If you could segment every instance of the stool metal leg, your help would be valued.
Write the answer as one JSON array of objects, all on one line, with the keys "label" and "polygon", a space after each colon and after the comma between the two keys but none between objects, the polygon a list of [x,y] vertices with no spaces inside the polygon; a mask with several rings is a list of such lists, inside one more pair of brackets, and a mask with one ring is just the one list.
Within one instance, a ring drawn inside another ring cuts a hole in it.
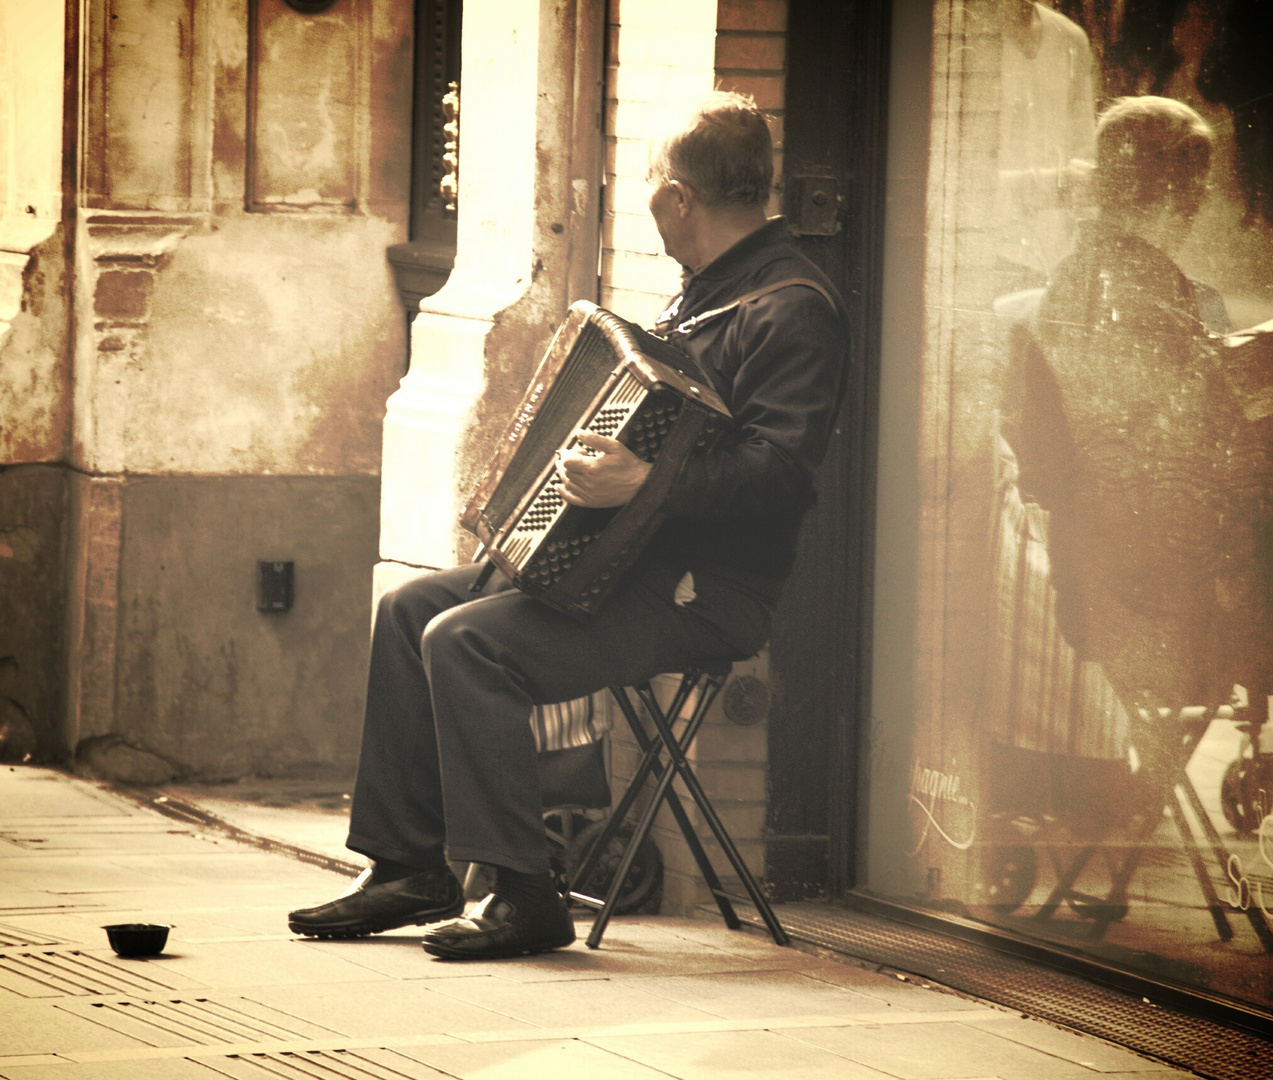
[{"label": "stool metal leg", "polygon": [[[665,800],[669,802],[695,857],[708,880],[709,886],[727,924],[732,929],[737,929],[741,924],[693,829],[692,825],[670,786],[675,773],[673,768],[659,764],[657,768],[658,781],[652,797],[636,826],[608,891],[606,900],[593,924],[586,944],[591,948],[597,948],[617,901],[619,892],[640,844],[648,833],[659,808]],[[691,740],[705,717],[712,695],[705,695],[688,721],[682,738]],[[652,747],[657,755],[659,747],[654,741]]]},{"label": "stool metal leg", "polygon": [[789,938],[774,914],[768,902],[717,815],[700,783],[690,767],[684,752],[688,747],[688,741],[684,746],[673,736],[667,719],[658,712],[653,712],[652,718],[662,740],[667,745],[674,769],[678,773],[731,864],[777,945],[789,945]]},{"label": "stool metal leg", "polygon": [[[644,756],[624,796],[573,878],[570,897],[594,908],[604,908],[604,902],[577,891],[577,884],[587,879],[602,853],[616,834],[649,775],[653,774],[657,785],[666,769],[659,759],[663,744],[647,735],[624,688],[611,687],[611,691],[624,714]],[[736,930],[741,924],[675,790],[663,784],[662,791],[692,854],[728,926]],[[715,687],[707,687],[696,709],[698,717],[694,730],[706,715],[720,685],[718,680]],[[682,685],[673,701],[678,712],[696,682],[692,680]],[[637,690],[640,695],[652,695],[646,706],[658,707],[647,684]],[[638,845],[645,836],[639,831],[629,843]],[[659,805],[659,797],[656,791],[655,806]],[[600,922],[604,929],[608,916]]]},{"label": "stool metal leg", "polygon": [[[649,746],[654,750],[656,761],[655,782],[661,782],[666,771],[668,782],[662,785],[663,796],[674,817],[690,851],[729,929],[738,929],[742,924],[705,850],[677,792],[670,784],[675,772],[671,765],[664,766],[657,758],[663,745],[660,739],[647,736],[638,721],[634,734],[639,744]],[[710,676],[704,683],[700,700],[681,736],[680,745],[688,749],[722,684],[722,680]],[[658,707],[648,683],[635,689],[651,711]]]},{"label": "stool metal leg", "polygon": [[[628,844],[586,944],[597,949],[628,871],[663,802],[667,802],[728,927],[735,929],[742,925],[671,782],[679,774],[777,944],[788,945],[788,938],[690,768],[686,754],[723,682],[723,677],[692,670],[685,673],[666,713],[659,705],[648,682],[633,688],[649,710],[657,732],[654,737],[647,736],[625,688],[610,688],[644,756],[622,800],[571,882],[571,897],[595,907],[598,901],[575,890],[592,872],[600,856],[621,827],[623,820],[651,773],[656,779],[655,791]],[[697,687],[700,697],[678,740],[672,728],[688,697]],[[659,759],[664,748],[670,753],[667,765]]]},{"label": "stool metal leg", "polygon": [[[628,813],[643,789],[647,778],[654,772],[656,783],[662,772],[658,759],[662,749],[661,744],[647,736],[624,688],[611,687],[610,691],[621,708],[638,744],[643,756],[621,800],[613,810],[608,821],[576,871],[570,883],[570,897],[594,908],[604,907],[603,901],[577,891],[579,883],[586,881],[596,867],[601,855],[618,833]],[[683,682],[674,697],[672,704],[678,712],[688,697],[691,687]],[[643,837],[636,840],[639,845]]]},{"label": "stool metal leg", "polygon": [[[570,895],[573,899],[601,909],[588,940],[590,947],[597,947],[617,900],[620,888],[638,848],[646,836],[659,806],[666,799],[702,872],[728,926],[737,929],[741,924],[675,792],[669,787],[674,771],[658,761],[664,744],[647,736],[625,688],[612,687],[611,691],[624,714],[644,756],[623,798],[572,880]],[[598,860],[620,828],[627,813],[651,772],[656,777],[656,790],[646,813],[638,823],[628,845],[604,902],[577,891],[579,883],[588,879]],[[692,678],[683,679],[671,704],[678,713],[697,682],[697,672]],[[691,719],[692,729],[696,731],[716,694],[710,690],[700,700]]]}]

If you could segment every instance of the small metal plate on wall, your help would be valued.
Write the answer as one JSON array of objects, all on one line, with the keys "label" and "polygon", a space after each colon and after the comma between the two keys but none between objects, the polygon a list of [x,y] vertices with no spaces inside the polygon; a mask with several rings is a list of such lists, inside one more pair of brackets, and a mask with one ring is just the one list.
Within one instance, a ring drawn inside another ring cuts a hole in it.
[{"label": "small metal plate on wall", "polygon": [[813,235],[830,236],[839,231],[838,213],[841,201],[839,178],[831,176],[796,175],[788,180],[788,216],[791,232],[796,235]]},{"label": "small metal plate on wall", "polygon": [[256,588],[256,607],[262,612],[283,613],[290,610],[294,601],[294,563],[290,561],[263,560],[257,562]]}]

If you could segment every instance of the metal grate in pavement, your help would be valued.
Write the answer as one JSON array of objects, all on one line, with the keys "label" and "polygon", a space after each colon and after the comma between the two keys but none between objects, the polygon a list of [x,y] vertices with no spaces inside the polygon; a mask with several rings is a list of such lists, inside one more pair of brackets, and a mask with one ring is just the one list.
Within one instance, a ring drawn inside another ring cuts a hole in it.
[{"label": "metal grate in pavement", "polygon": [[77,1000],[58,1004],[60,1008],[150,1046],[205,1045],[283,1042],[333,1035],[331,1031],[302,1021],[297,1026],[291,1018],[277,1013],[277,1018],[263,1014],[274,1011],[244,999],[220,1000],[203,997],[110,999],[98,1001]]},{"label": "metal grate in pavement", "polygon": [[439,1075],[437,1071],[421,1063],[390,1050],[334,1050],[234,1055],[216,1059],[201,1057],[197,1061],[219,1075],[237,1080],[268,1080],[273,1077],[282,1080],[431,1080]]},{"label": "metal grate in pavement", "polygon": [[148,967],[144,962],[135,962],[135,969],[126,970],[109,962],[75,950],[22,951],[6,950],[0,953],[0,987],[29,998],[67,995],[156,994],[181,988],[140,969]]},{"label": "metal grate in pavement", "polygon": [[[1100,1037],[1145,1055],[1182,1067],[1214,1080],[1273,1080],[1273,1043],[1255,1032],[1273,1032],[1273,1025],[1253,1014],[1248,1020],[1237,1015],[1233,1026],[1042,963],[933,929],[864,911],[806,903],[781,905],[776,911],[784,927],[795,938],[902,972],[910,973],[1027,1015]],[[753,912],[743,906],[739,916],[753,925],[761,925]]]}]

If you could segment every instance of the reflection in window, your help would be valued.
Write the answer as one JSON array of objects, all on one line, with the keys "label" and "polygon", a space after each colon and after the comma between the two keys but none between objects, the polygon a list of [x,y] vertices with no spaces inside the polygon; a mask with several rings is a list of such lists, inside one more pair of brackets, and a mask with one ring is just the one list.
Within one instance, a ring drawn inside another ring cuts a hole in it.
[{"label": "reflection in window", "polygon": [[906,881],[928,903],[1270,1009],[1273,992],[1273,486],[1273,335],[1259,329],[1273,318],[1273,64],[1273,6],[1248,0],[1058,0],[1054,6],[1010,0],[940,0],[936,7],[928,255],[930,288],[921,459],[931,467],[923,565],[942,568],[919,637],[930,710],[913,729],[908,843],[896,845]]}]

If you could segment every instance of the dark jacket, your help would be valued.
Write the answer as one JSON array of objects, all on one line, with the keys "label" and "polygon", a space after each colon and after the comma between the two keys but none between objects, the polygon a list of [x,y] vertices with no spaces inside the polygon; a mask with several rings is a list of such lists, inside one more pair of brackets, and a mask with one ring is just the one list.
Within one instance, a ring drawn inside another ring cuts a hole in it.
[{"label": "dark jacket", "polygon": [[808,286],[790,286],[753,300],[684,334],[671,335],[705,371],[731,411],[736,425],[710,453],[690,460],[671,490],[667,506],[671,516],[654,539],[653,551],[679,566],[717,565],[777,580],[790,573],[801,519],[814,501],[813,477],[825,453],[845,383],[848,354],[847,316],[830,280],[791,244],[784,220],[776,217],[685,280],[684,289],[660,319],[660,326],[674,326],[768,284],[794,278],[815,279],[835,302]]}]

